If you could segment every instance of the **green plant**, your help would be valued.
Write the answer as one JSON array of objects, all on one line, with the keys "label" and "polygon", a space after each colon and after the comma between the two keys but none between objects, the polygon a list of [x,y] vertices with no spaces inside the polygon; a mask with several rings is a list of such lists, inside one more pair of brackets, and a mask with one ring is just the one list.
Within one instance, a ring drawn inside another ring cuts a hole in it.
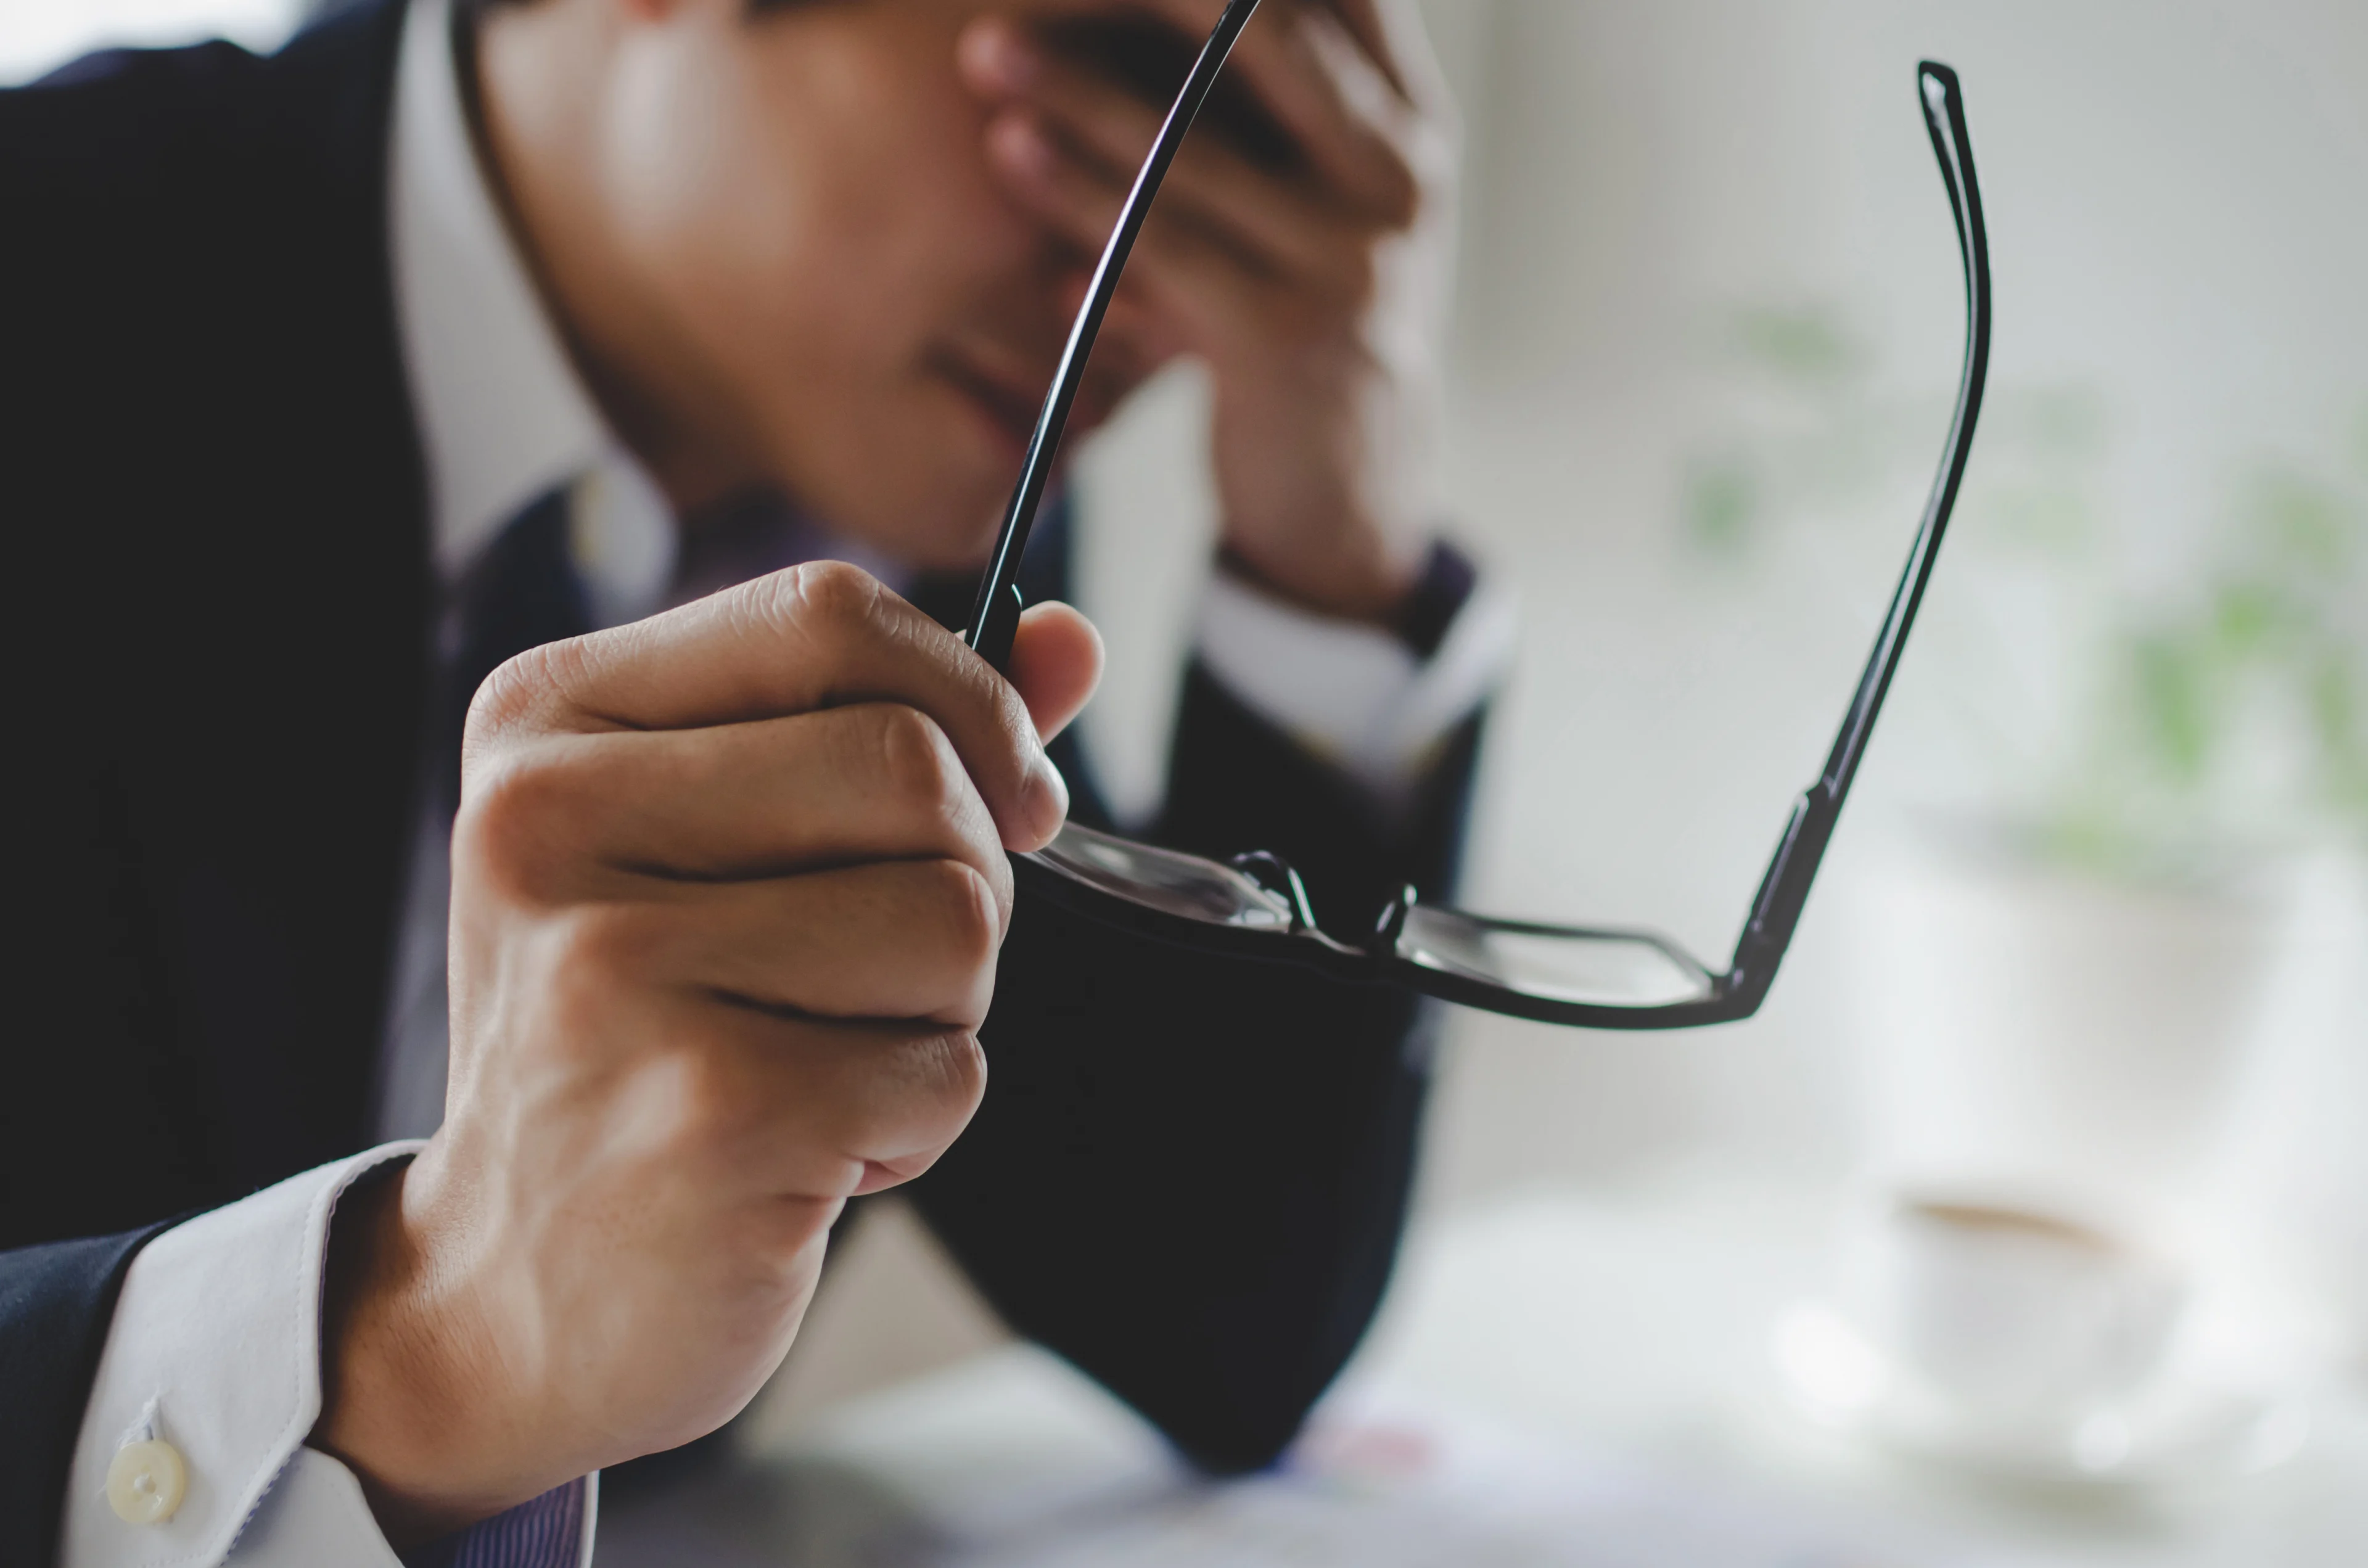
[{"label": "green plant", "polygon": [[2158,858],[2165,843],[2197,835],[2238,839],[2284,837],[2317,828],[2368,831],[2368,451],[2361,452],[2357,477],[2283,461],[2253,463],[2231,488],[2215,532],[2216,547],[2191,590],[2172,605],[2126,618],[2109,644],[2114,661],[2107,704],[2052,827],[2062,847],[2090,858]]},{"label": "green plant", "polygon": [[[1687,458],[1679,509],[1681,537],[1706,560],[1747,558],[1770,533],[1794,517],[1850,516],[1910,475],[1949,415],[1945,390],[1905,395],[1882,384],[1867,338],[1837,306],[1805,303],[1757,305],[1735,312],[1716,335],[1716,359],[1742,407],[1725,433]],[[1987,542],[2074,558],[2092,546],[2102,529],[2101,466],[2110,440],[2102,396],[2086,383],[2066,381],[2032,385],[1993,384],[1961,511]]]},{"label": "green plant", "polygon": [[[2086,621],[2064,640],[2057,687],[2078,692],[2064,722],[2041,735],[1992,724],[1984,734],[1999,773],[1995,802],[2052,856],[2128,875],[2178,871],[2237,846],[2332,831],[2368,836],[2368,409],[2328,461],[2249,460],[2236,464],[2197,566],[2175,598],[2135,604],[2115,555],[2106,479],[2112,433],[2102,392],[2083,382],[1994,386],[1949,550],[1965,560],[1950,597],[1974,597],[1964,584],[2000,566],[2055,580],[2058,615]],[[1774,533],[1858,517],[1896,529],[1893,510],[1947,401],[1941,392],[1907,395],[1884,388],[1868,339],[1839,307],[1815,301],[1736,311],[1717,336],[1717,366],[1736,403],[1725,431],[1685,460],[1678,533],[1692,558],[1730,570],[1749,566]],[[1962,686],[1978,687],[1990,673],[1977,653],[1958,674]]]}]

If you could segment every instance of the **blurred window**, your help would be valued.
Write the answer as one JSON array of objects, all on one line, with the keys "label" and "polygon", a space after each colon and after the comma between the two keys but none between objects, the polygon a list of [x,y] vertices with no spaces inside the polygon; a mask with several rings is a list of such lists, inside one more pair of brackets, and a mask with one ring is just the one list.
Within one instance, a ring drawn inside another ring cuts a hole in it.
[{"label": "blurred window", "polygon": [[171,45],[220,36],[261,51],[274,48],[287,37],[306,8],[304,0],[0,0],[0,85],[28,82],[94,49],[116,45]]}]

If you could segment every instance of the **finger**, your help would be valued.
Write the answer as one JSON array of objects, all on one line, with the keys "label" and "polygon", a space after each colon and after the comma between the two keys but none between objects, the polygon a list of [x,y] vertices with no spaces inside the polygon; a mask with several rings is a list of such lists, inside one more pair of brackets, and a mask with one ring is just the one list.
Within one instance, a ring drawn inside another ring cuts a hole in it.
[{"label": "finger", "polygon": [[[1212,226],[1199,222],[1185,210],[1159,205],[1147,217],[1118,292],[1130,315],[1151,323],[1151,339],[1222,360],[1240,350],[1272,358],[1332,337],[1353,322],[1372,299],[1372,273],[1354,270],[1372,259],[1360,246],[1339,258],[1338,273],[1322,280],[1278,276]],[[1079,246],[1098,245],[1110,231],[1124,196],[1120,187],[1065,155],[1030,125],[999,123],[990,131],[994,142],[1024,139],[1027,145],[1003,148],[993,155],[1027,164],[1029,173],[1010,175],[1011,194],[1042,222]]]},{"label": "finger", "polygon": [[582,905],[570,920],[576,962],[601,966],[603,972],[784,1017],[929,1021],[959,1028],[976,1028],[991,999],[996,955],[1004,933],[1004,912],[984,877],[965,863],[899,859],[763,881],[704,885],[652,883],[642,902]]},{"label": "finger", "polygon": [[1451,119],[1455,110],[1444,69],[1434,48],[1417,0],[1326,0],[1370,59],[1386,74],[1402,98],[1429,116]]},{"label": "finger", "polygon": [[1371,218],[1396,229],[1410,226],[1418,215],[1429,160],[1423,155],[1429,124],[1329,8],[1308,6],[1274,35],[1274,41],[1254,50],[1247,64],[1281,120],[1305,147],[1311,163]]},{"label": "finger", "polygon": [[[1228,63],[1300,146],[1314,171],[1349,204],[1377,222],[1401,228],[1413,222],[1422,194],[1414,153],[1423,123],[1421,111],[1396,88],[1393,74],[1373,60],[1330,6],[1304,4],[1261,14],[1245,32]],[[1208,27],[1195,0],[1152,0],[1153,7],[1199,37]]]},{"label": "finger", "polygon": [[1091,621],[1071,607],[1055,601],[1032,606],[1022,613],[1014,642],[1009,678],[1028,705],[1040,734],[1048,742],[1064,729],[1089,700],[1100,679],[1104,658],[1102,639]]},{"label": "finger", "polygon": [[1432,53],[1418,11],[1405,0],[1319,0],[1322,6],[1338,22],[1359,49],[1402,99],[1412,104],[1430,105]]},{"label": "finger", "polygon": [[[1161,311],[1137,278],[1123,274],[1111,302],[1089,367],[1099,360],[1109,344],[1123,345],[1126,363],[1133,368],[1128,388],[1142,385],[1173,360],[1190,350],[1190,340],[1167,312]],[[1090,273],[1081,269],[1062,281],[1060,292],[1067,316],[1075,318],[1091,284]]]},{"label": "finger", "polygon": [[[1260,270],[1338,283],[1352,280],[1360,270],[1355,262],[1376,236],[1372,223],[1338,207],[1322,188],[1262,169],[1221,141],[1198,137],[1188,140],[1166,178],[1156,210],[1190,218]],[[990,17],[974,25],[964,36],[964,65],[978,81],[999,83],[1114,192],[1123,193],[1158,130],[1160,114],[1127,90],[1034,47],[1009,23]],[[990,127],[989,152],[1008,178],[1023,179],[1040,164],[999,124]]]},{"label": "finger", "polygon": [[961,1133],[977,1107],[986,1078],[986,1063],[973,1031],[923,1024],[779,1019],[686,996],[656,1014],[656,1036],[682,1043],[636,1065],[637,1079],[619,1104],[674,1108],[666,1170],[684,1180],[690,1200],[704,1204],[719,1193],[751,1192],[775,1198],[842,1199],[882,1189],[923,1173]]},{"label": "finger", "polygon": [[[1163,202],[1154,204],[1139,237],[1120,291],[1147,292],[1184,310],[1204,332],[1229,321],[1258,320],[1265,314],[1268,299],[1284,287],[1267,259],[1187,209]],[[1112,230],[1125,193],[1116,181],[1066,152],[1027,113],[1000,115],[988,130],[988,154],[1030,212],[1082,250],[1098,250]]]},{"label": "finger", "polygon": [[1397,69],[1389,40],[1380,17],[1371,0],[1325,0],[1322,7],[1337,21],[1375,69],[1400,97],[1412,99],[1406,85]]},{"label": "finger", "polygon": [[495,737],[533,733],[688,729],[747,722],[865,702],[900,702],[928,714],[950,739],[1008,848],[1031,849],[1049,840],[1066,812],[1066,788],[1046,757],[1026,705],[1015,688],[949,632],[857,567],[825,561],[779,572],[645,620],[530,651],[495,672],[472,704],[464,761],[473,767]]},{"label": "finger", "polygon": [[780,719],[691,730],[627,731],[550,737],[512,750],[470,780],[455,832],[464,850],[501,873],[511,894],[549,906],[592,896],[634,897],[618,878],[704,881],[760,880],[874,859],[939,858],[961,860],[986,877],[1008,907],[1009,869],[990,813],[944,732],[928,715],[903,704],[866,703]]}]

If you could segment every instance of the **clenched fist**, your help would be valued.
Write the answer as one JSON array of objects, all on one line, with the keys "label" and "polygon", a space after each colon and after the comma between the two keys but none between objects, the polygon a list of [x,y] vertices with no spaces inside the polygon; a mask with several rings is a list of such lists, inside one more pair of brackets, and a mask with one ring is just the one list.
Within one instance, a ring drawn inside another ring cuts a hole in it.
[{"label": "clenched fist", "polygon": [[495,672],[471,710],[452,852],[450,1087],[443,1129],[401,1176],[351,1197],[338,1218],[324,1346],[330,1397],[313,1440],[356,1469],[391,1540],[419,1540],[491,1515],[594,1469],[689,1440],[719,1426],[750,1399],[789,1348],[816,1280],[827,1232],[846,1200],[917,1176],[960,1134],[980,1099],[986,1069],[977,1040],[1013,896],[1007,852],[1041,846],[1064,821],[1067,795],[1042,744],[1081,708],[1099,670],[1096,633],[1065,606],[1039,607],[1023,619],[1009,685],[946,632],[860,570],[825,562],[780,573],[639,624],[532,651]]}]

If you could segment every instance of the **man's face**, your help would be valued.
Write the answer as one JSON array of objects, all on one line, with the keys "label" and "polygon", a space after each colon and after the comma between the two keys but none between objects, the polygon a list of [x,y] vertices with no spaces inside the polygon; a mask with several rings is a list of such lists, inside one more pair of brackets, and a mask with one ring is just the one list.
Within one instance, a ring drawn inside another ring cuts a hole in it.
[{"label": "man's face", "polygon": [[[984,0],[821,0],[748,15],[735,0],[639,1],[603,121],[609,143],[592,156],[598,195],[646,320],[634,335],[667,346],[645,364],[669,384],[632,389],[682,437],[729,449],[731,462],[771,480],[831,526],[917,565],[967,565],[985,555],[1092,258],[1024,214],[996,188],[984,149],[985,111],[957,76],[956,38]],[[1118,324],[1102,340],[1072,432],[1088,427],[1153,369],[1151,351]]]}]

